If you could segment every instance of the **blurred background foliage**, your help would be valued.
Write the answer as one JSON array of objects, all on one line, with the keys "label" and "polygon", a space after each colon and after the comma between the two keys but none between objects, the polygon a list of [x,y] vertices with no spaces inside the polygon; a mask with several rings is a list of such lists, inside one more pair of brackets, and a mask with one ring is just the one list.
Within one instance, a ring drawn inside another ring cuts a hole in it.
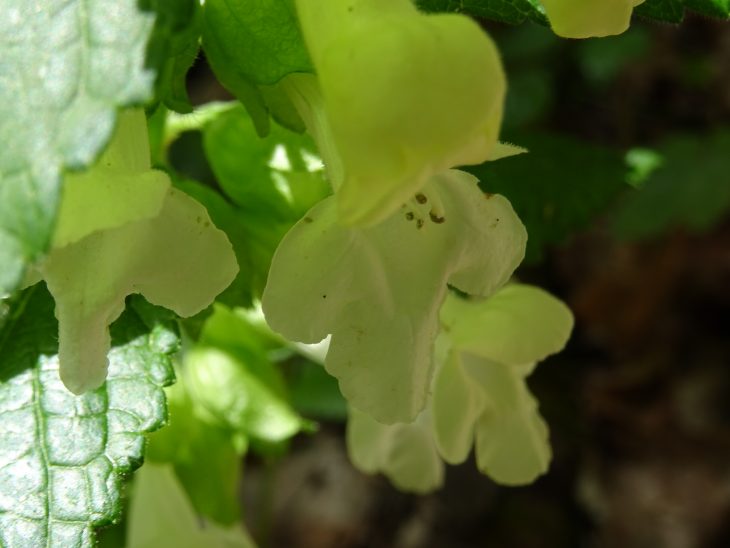
[{"label": "blurred background foliage", "polygon": [[[327,191],[309,139],[275,125],[263,140],[241,106],[216,105],[163,132],[164,113],[156,112],[150,123],[157,163],[172,172],[177,185],[206,205],[215,223],[230,234],[245,277],[225,293],[220,305],[184,324],[189,353],[171,393],[171,425],[151,438],[151,461],[171,463],[195,510],[225,525],[243,516],[253,537],[262,545],[304,548],[357,547],[541,548],[545,547],[706,548],[730,546],[730,345],[727,328],[730,305],[730,32],[727,23],[688,13],[680,26],[635,18],[632,28],[621,36],[580,41],[559,39],[532,17],[519,26],[483,22],[500,47],[509,82],[503,139],[530,149],[530,153],[467,169],[479,177],[483,190],[508,196],[529,232],[527,259],[516,277],[552,291],[574,309],[578,325],[566,351],[542,364],[529,381],[550,428],[555,457],[549,473],[527,488],[503,488],[478,474],[473,462],[449,469],[444,490],[420,498],[398,492],[382,478],[364,476],[350,466],[344,448],[345,405],[333,380],[312,360],[266,330],[259,313],[235,307],[249,306],[260,296],[272,252],[287,229]],[[187,77],[187,91],[194,106],[230,99],[200,55]],[[228,375],[215,386],[206,374],[204,355],[224,366]],[[680,17],[669,0],[647,5],[669,21]],[[109,528],[102,537],[102,547],[120,543],[121,528]],[[239,384],[252,399],[225,400]],[[258,210],[247,208],[248,198],[255,193]],[[422,0],[422,7],[439,9],[440,3]],[[195,467],[200,458],[208,462],[206,473]]]}]

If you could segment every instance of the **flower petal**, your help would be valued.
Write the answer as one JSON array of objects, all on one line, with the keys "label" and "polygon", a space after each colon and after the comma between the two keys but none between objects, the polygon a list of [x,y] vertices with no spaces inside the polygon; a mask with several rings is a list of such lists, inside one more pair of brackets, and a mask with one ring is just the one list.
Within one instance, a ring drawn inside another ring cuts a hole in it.
[{"label": "flower petal", "polygon": [[169,189],[159,216],[91,234],[75,243],[52,251],[40,270],[56,302],[56,315],[59,320],[59,354],[61,379],[70,390],[78,394],[101,385],[105,381],[109,340],[108,327],[124,309],[124,298],[133,293],[141,293],[151,302],[171,309],[182,316],[190,316],[205,308],[233,279],[238,269],[231,246],[224,233],[213,226],[204,207],[180,191]]},{"label": "flower petal", "polygon": [[347,443],[350,459],[357,468],[367,473],[382,472],[401,490],[419,493],[425,493],[435,490],[443,484],[444,467],[432,439],[428,414],[424,412],[414,422],[405,424],[386,425],[379,423],[364,413],[351,409],[347,429]]},{"label": "flower petal", "polygon": [[465,461],[471,451],[474,441],[474,428],[477,420],[484,410],[485,404],[484,396],[464,369],[461,363],[458,352],[451,352],[446,363],[438,367],[433,382],[432,398],[430,404],[432,415],[434,439],[440,454],[447,463],[458,464]]},{"label": "flower petal", "polygon": [[521,485],[530,483],[547,470],[551,457],[547,427],[537,411],[537,403],[527,388],[524,378],[509,365],[501,364],[463,353],[461,359],[470,376],[480,387],[487,400],[487,407],[475,424],[476,439],[475,443],[477,464],[481,471],[499,483],[507,485]]},{"label": "flower petal", "polygon": [[479,301],[470,301],[453,296],[448,297],[441,311],[441,320],[448,330],[453,345],[463,351],[472,353],[497,362],[516,366],[542,360],[551,354],[559,352],[566,344],[573,326],[573,316],[566,305],[545,291],[533,286],[518,284],[511,284],[501,289],[487,300]]},{"label": "flower petal", "polygon": [[495,195],[486,200],[472,176],[456,170],[432,178],[420,199],[376,227],[364,229],[346,228],[339,225],[333,197],[318,204],[284,237],[274,257],[262,303],[269,326],[290,340],[313,343],[331,334],[332,338],[325,366],[340,382],[340,389],[353,406],[386,423],[412,421],[424,406],[431,379],[433,346],[438,330],[438,313],[449,282],[465,292],[487,295],[505,283],[524,255],[526,232],[506,199]]}]

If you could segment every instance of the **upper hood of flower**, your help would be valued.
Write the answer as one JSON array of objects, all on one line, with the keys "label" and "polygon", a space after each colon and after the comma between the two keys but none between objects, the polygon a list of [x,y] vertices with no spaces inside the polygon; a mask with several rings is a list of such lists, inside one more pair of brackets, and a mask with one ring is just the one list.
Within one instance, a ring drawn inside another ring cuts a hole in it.
[{"label": "upper hood of flower", "polygon": [[386,218],[423,186],[431,175],[459,165],[480,163],[487,160],[496,143],[501,122],[506,83],[498,52],[492,41],[474,21],[463,15],[426,15],[418,12],[409,0],[297,0],[297,6],[305,40],[314,63],[322,96],[324,114],[316,122],[330,125],[327,131],[312,130],[316,134],[329,134],[334,142],[328,147],[340,155],[342,180],[333,182],[338,191],[338,206],[341,222],[353,225],[371,225]]}]

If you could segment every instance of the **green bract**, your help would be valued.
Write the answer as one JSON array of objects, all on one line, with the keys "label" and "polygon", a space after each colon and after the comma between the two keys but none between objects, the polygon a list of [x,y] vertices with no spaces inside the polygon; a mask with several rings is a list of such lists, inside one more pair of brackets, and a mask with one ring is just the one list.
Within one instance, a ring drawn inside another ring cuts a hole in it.
[{"label": "green bract", "polygon": [[[474,444],[479,469],[499,483],[513,485],[529,483],[546,471],[550,458],[547,428],[537,411],[536,404],[525,383],[536,362],[562,349],[568,339],[573,322],[570,312],[564,304],[538,288],[522,285],[510,285],[486,300],[468,301],[449,295],[441,311],[442,332],[436,344],[437,368],[428,405],[413,424],[382,425],[361,413],[351,413],[348,429],[348,448],[354,463],[365,472],[383,471],[398,487],[421,492],[440,486],[440,459],[453,464],[464,462]],[[418,446],[404,439],[418,437]],[[420,471],[419,478],[412,475],[414,471]]]},{"label": "green bract", "polygon": [[450,283],[466,293],[487,296],[505,283],[524,256],[526,231],[507,201],[499,195],[484,195],[478,188],[474,177],[453,169],[431,178],[420,194],[381,224],[370,228],[347,228],[339,224],[334,197],[328,198],[310,210],[283,239],[274,257],[262,303],[266,319],[273,329],[291,340],[314,344],[329,334],[333,337],[324,367],[340,381],[340,388],[352,406],[385,423],[411,421],[424,406],[432,372],[432,347],[438,331],[438,312]]},{"label": "green bract", "polygon": [[569,38],[582,38],[606,36],[620,34],[627,30],[634,7],[644,2],[644,0],[540,0],[544,6],[551,25],[555,33],[561,36]]},{"label": "green bract", "polygon": [[[488,158],[497,140],[501,120],[506,84],[498,53],[492,41],[475,22],[462,15],[427,15],[419,13],[409,0],[297,0],[297,6],[304,37],[315,67],[321,94],[321,104],[315,89],[296,90],[299,79],[293,79],[294,95],[303,94],[311,110],[320,111],[317,115],[303,113],[303,117],[319,140],[328,169],[332,159],[325,151],[329,149],[340,157],[342,172],[330,170],[338,195],[339,218],[346,224],[371,225],[386,218],[423,186],[431,175],[458,165],[481,163]],[[312,124],[329,125],[327,130],[312,128]],[[333,139],[333,143],[322,143],[324,137]]]}]

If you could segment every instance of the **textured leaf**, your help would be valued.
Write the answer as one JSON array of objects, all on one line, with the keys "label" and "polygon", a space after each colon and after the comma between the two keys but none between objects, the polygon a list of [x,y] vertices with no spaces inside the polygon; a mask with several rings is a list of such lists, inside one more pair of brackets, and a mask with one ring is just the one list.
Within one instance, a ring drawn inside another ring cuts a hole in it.
[{"label": "textured leaf", "polygon": [[468,14],[472,17],[490,19],[510,24],[520,24],[527,20],[531,20],[542,23],[547,24],[543,9],[538,0],[416,0],[416,5],[422,10],[428,12],[455,12]]},{"label": "textured leaf", "polygon": [[[543,24],[549,24],[540,0],[416,0],[417,7],[428,12],[455,12],[468,14],[472,17],[490,19],[511,24],[519,24],[528,19]],[[730,2],[726,0],[646,0],[634,8],[634,13],[643,17],[674,23],[681,23],[686,9],[712,17],[730,18]],[[581,3],[590,4],[585,0],[574,0],[580,8]],[[594,14],[596,22],[602,24],[601,17]]]},{"label": "textured leaf", "polygon": [[535,261],[541,257],[546,246],[561,242],[573,233],[587,226],[601,212],[607,208],[625,186],[626,165],[620,152],[576,141],[570,138],[557,135],[538,135],[515,136],[515,140],[526,147],[531,153],[464,169],[478,177],[484,190],[506,196],[525,225],[529,235],[526,260]]},{"label": "textured leaf", "polygon": [[730,0],[647,0],[644,4],[638,6],[635,12],[640,15],[646,17],[672,23],[681,23],[686,10],[692,11],[709,17],[713,17],[725,19],[730,18]]},{"label": "textured leaf", "polygon": [[698,13],[713,17],[726,18],[730,17],[730,0],[685,0],[685,3],[688,8]]},{"label": "textured leaf", "polygon": [[262,303],[268,324],[288,339],[313,344],[333,334],[325,366],[340,382],[340,388],[352,406],[385,423],[412,420],[423,408],[432,373],[432,348],[438,329],[438,313],[449,283],[470,294],[488,295],[506,282],[523,257],[525,231],[508,202],[498,195],[485,200],[474,179],[463,172],[451,171],[432,178],[420,197],[405,205],[402,210],[379,225],[364,230],[340,226],[333,198],[328,198],[313,208],[284,238],[274,257]]},{"label": "textured leaf", "polygon": [[[337,197],[340,217],[344,224],[367,226],[384,220],[421,188],[431,176],[458,165],[479,163],[488,159],[497,141],[506,89],[505,78],[496,45],[472,19],[458,14],[425,15],[417,11],[410,0],[366,0],[343,2],[339,0],[296,0],[303,33],[315,67],[321,96],[301,79],[290,78],[293,96],[301,95],[312,111],[306,115],[307,107],[298,105],[299,111],[318,143]],[[325,130],[314,125],[328,125]]]},{"label": "textured leaf", "polygon": [[254,543],[240,525],[226,528],[198,517],[170,466],[149,464],[144,465],[136,475],[128,523],[127,548],[255,548]]},{"label": "textured leaf", "polygon": [[117,106],[141,103],[151,98],[155,73],[145,66],[146,43],[154,22],[153,14],[140,11],[137,0],[40,0],[33,2],[22,0],[5,0],[0,21],[0,48],[3,53],[0,63],[0,162],[0,265],[0,294],[12,291],[20,283],[26,266],[40,258],[49,245],[57,212],[63,170],[82,168],[92,163],[112,134]]},{"label": "textured leaf", "polygon": [[713,134],[702,137],[691,135],[673,137],[657,148],[663,160],[661,166],[652,171],[640,189],[630,193],[616,211],[613,230],[622,238],[637,239],[656,236],[671,228],[684,227],[694,231],[708,230],[726,215],[730,207],[730,130],[724,129]]},{"label": "textured leaf", "polygon": [[93,528],[119,519],[122,476],[141,464],[145,442],[143,434],[161,427],[166,419],[165,399],[162,387],[173,380],[170,354],[176,350],[177,338],[160,320],[159,313],[144,302],[130,308],[112,327],[112,347],[109,353],[109,375],[107,383],[97,390],[76,397],[61,385],[58,372],[57,324],[53,312],[53,301],[45,288],[40,284],[25,291],[10,310],[9,319],[0,330],[0,543],[5,548],[40,546],[56,548],[84,548],[93,546]]},{"label": "textured leaf", "polygon": [[648,0],[636,8],[635,13],[644,17],[672,23],[679,23],[683,20],[684,14],[684,7],[686,0]]}]

